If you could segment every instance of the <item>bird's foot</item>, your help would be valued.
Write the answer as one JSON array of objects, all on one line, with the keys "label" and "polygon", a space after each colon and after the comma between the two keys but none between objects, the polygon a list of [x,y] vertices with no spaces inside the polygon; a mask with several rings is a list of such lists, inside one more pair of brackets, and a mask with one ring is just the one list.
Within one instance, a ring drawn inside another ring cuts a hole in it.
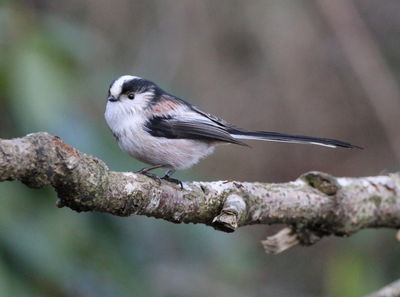
[{"label": "bird's foot", "polygon": [[163,180],[165,180],[175,184],[180,185],[181,189],[183,189],[183,184],[180,180],[173,178],[172,178],[168,175],[167,174],[164,176],[160,178]]},{"label": "bird's foot", "polygon": [[135,173],[144,175],[155,180],[160,184],[161,184],[161,178],[155,174],[148,172],[148,168],[144,168],[142,169],[135,172]]}]

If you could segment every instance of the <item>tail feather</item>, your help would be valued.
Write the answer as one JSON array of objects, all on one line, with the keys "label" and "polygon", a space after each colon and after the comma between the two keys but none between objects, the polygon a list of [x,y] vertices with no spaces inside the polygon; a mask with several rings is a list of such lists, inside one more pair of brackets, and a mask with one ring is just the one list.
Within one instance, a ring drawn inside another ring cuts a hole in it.
[{"label": "tail feather", "polygon": [[363,148],[349,143],[334,139],[313,137],[297,135],[292,135],[273,132],[253,131],[241,131],[235,130],[230,132],[233,138],[240,139],[258,140],[278,142],[298,143],[307,144],[312,144],[317,145],[334,148],[338,147],[349,148],[354,148],[361,149]]}]

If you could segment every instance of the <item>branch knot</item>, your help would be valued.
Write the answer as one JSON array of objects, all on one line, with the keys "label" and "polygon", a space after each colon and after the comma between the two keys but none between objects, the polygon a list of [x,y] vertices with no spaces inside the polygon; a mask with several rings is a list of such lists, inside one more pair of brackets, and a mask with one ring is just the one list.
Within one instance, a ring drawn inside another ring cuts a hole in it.
[{"label": "branch knot", "polygon": [[340,186],[335,177],[332,176],[328,174],[316,171],[312,171],[304,174],[300,176],[301,179],[305,181],[308,185],[312,187],[329,196],[331,196],[335,195],[340,188]]}]

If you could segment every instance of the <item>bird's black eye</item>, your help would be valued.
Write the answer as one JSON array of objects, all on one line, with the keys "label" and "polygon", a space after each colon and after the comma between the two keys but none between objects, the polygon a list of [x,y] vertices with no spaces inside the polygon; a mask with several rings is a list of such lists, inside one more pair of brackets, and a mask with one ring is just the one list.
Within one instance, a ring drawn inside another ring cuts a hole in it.
[{"label": "bird's black eye", "polygon": [[128,92],[127,95],[128,98],[132,100],[133,98],[134,100],[135,94],[134,92],[133,92]]}]

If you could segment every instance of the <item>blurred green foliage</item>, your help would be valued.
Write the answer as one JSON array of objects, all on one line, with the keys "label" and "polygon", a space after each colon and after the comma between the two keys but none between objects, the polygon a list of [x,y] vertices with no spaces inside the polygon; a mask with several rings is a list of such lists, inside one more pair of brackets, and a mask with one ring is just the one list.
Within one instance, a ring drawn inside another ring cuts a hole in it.
[{"label": "blurred green foliage", "polygon": [[[310,248],[299,248],[279,256],[266,256],[257,241],[264,236],[265,226],[244,228],[232,235],[220,233],[203,226],[187,225],[175,225],[158,220],[138,217],[119,218],[97,213],[76,213],[68,209],[56,209],[55,204],[56,194],[49,189],[32,190],[16,182],[2,182],[0,186],[0,296],[86,296],[202,296],[206,295],[235,296],[332,296],[350,297],[364,294],[398,277],[400,269],[399,250],[395,245],[392,232],[372,231],[362,233],[345,240],[331,239]],[[120,152],[102,120],[106,90],[111,79],[129,68],[123,62],[130,54],[125,52],[118,61],[118,50],[127,45],[130,28],[116,37],[113,49],[109,45],[114,40],[98,28],[84,25],[83,8],[86,2],[72,2],[69,14],[58,10],[45,1],[9,1],[0,2],[0,138],[16,137],[35,131],[45,131],[60,136],[68,143],[87,153],[105,160],[113,170],[134,170],[142,165]],[[143,22],[138,27],[137,36],[151,30],[151,22]],[[139,7],[136,14],[146,14],[145,3],[136,3]],[[149,5],[154,9],[162,4],[152,0]],[[146,44],[157,44],[162,35]],[[158,71],[156,61],[148,67]],[[128,49],[140,55],[140,50],[134,47]],[[180,177],[188,179],[192,177],[181,172]],[[154,71],[154,76],[164,77]]]}]

